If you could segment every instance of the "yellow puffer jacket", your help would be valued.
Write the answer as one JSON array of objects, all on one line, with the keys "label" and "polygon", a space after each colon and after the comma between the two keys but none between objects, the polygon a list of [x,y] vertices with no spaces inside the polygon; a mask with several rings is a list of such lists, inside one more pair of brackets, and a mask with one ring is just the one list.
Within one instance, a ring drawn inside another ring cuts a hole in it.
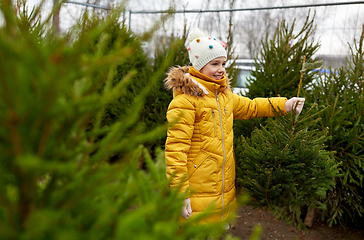
[{"label": "yellow puffer jacket", "polygon": [[[220,80],[215,80],[208,77],[199,72],[192,67],[178,67],[169,69],[165,83],[167,89],[172,89],[174,97],[168,108],[167,119],[170,124],[167,135],[165,150],[166,174],[168,178],[173,177],[171,187],[182,186],[181,191],[189,191],[192,210],[192,216],[204,210],[210,205],[214,205],[215,213],[208,221],[219,221],[224,220],[236,210],[237,206],[235,194],[235,161],[233,151],[233,119],[248,119],[260,117],[269,117],[275,115],[267,98],[257,98],[253,100],[232,93],[227,76]],[[286,98],[269,98],[273,105],[279,107],[283,112]]]}]

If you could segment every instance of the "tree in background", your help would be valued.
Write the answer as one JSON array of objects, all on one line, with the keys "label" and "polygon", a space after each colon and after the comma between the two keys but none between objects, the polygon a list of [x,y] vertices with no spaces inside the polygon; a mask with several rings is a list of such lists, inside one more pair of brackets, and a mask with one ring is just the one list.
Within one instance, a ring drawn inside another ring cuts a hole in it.
[{"label": "tree in background", "polygon": [[342,162],[341,169],[343,176],[336,178],[336,187],[328,194],[326,215],[329,219],[330,225],[337,223],[344,224],[349,224],[362,225],[363,221],[361,220],[364,212],[363,205],[364,188],[363,187],[364,165],[364,122],[363,118],[364,110],[363,92],[364,68],[364,27],[359,40],[354,40],[354,45],[350,46],[351,56],[347,59],[348,63],[348,67],[332,70],[330,68],[330,73],[323,74],[319,80],[314,86],[313,95],[308,95],[308,102],[312,102],[316,101],[319,105],[316,107],[319,112],[325,105],[327,108],[321,115],[322,120],[314,127],[321,129],[328,127],[330,137],[325,143],[327,146],[326,150],[335,152],[335,162]]},{"label": "tree in background", "polygon": [[[315,101],[318,105],[313,108],[312,113],[320,112],[321,121],[309,128],[309,131],[320,129],[323,131],[328,127],[328,136],[324,143],[326,146],[324,150],[330,152],[334,152],[335,164],[341,163],[340,168],[340,176],[335,177],[335,186],[333,190],[328,192],[328,196],[325,202],[326,208],[325,213],[331,225],[336,223],[347,224],[361,224],[361,220],[363,212],[362,202],[363,192],[363,129],[362,116],[364,112],[363,107],[363,35],[362,33],[360,40],[355,42],[354,46],[350,47],[352,56],[348,60],[348,67],[343,67],[324,74],[318,79],[318,74],[314,72],[305,75],[305,77],[311,77],[311,84],[304,80],[304,88],[301,93],[306,99],[306,106],[310,106]],[[250,136],[247,129],[253,129],[259,124],[254,125],[250,128],[249,121],[243,121],[240,125],[235,124],[234,131],[236,135]],[[238,161],[244,161],[244,155],[241,143],[237,138],[235,146],[236,154]],[[285,56],[286,52],[281,48],[272,48],[272,51],[281,50],[275,55],[280,56]],[[307,55],[303,51],[293,53],[300,56]],[[298,67],[296,71],[297,80],[301,64],[297,62]],[[260,90],[265,91],[265,84],[260,84]],[[292,93],[297,85],[292,85]],[[276,71],[283,70],[285,68],[277,68]],[[290,60],[295,60],[295,58],[287,58]],[[267,68],[262,69],[262,74]],[[297,51],[303,49],[297,47]],[[281,73],[272,73],[278,75]],[[284,61],[282,65],[286,64]]]},{"label": "tree in background", "polygon": [[250,139],[242,137],[243,157],[237,162],[238,168],[238,180],[242,186],[253,198],[252,204],[257,207],[268,207],[271,212],[278,218],[288,222],[297,224],[300,228],[305,227],[301,218],[303,207],[325,209],[324,199],[326,198],[326,192],[333,189],[335,183],[334,178],[338,176],[339,172],[333,158],[333,153],[325,150],[324,144],[327,139],[327,128],[322,131],[314,130],[308,130],[317,120],[310,109],[305,115],[301,117],[290,114],[280,116],[276,116],[274,121],[270,121],[266,127],[254,130]]},{"label": "tree in background", "polygon": [[[19,19],[8,1],[1,0],[0,4],[5,23],[0,29],[0,153],[0,239],[205,239],[209,235],[216,237],[221,234],[222,224],[198,226],[193,218],[180,224],[179,219],[184,196],[168,188],[169,183],[165,177],[163,153],[157,150],[155,160],[141,144],[158,139],[165,134],[166,128],[162,126],[146,131],[139,127],[143,107],[152,85],[159,80],[160,75],[156,72],[149,76],[150,85],[143,86],[116,120],[106,123],[105,113],[112,104],[125,97],[136,73],[140,69],[135,65],[127,73],[118,75],[118,66],[122,63],[130,63],[138,49],[135,44],[126,44],[130,39],[129,33],[120,31],[115,35],[109,33],[119,14],[112,12],[96,25],[89,16],[84,15],[78,30],[56,37],[45,28],[47,23],[31,22],[39,16],[39,10]],[[114,164],[107,163],[111,156],[121,152],[125,154]],[[146,171],[137,169],[140,157],[146,160]],[[117,47],[109,47],[113,36]],[[167,58],[164,65],[170,65],[172,59]]]},{"label": "tree in background", "polygon": [[[133,52],[117,63],[116,74],[112,82],[113,86],[122,81],[122,77],[132,73],[133,77],[128,83],[122,96],[108,105],[105,110],[105,114],[101,123],[104,126],[113,124],[123,118],[128,109],[134,100],[140,93],[142,89],[148,86],[149,90],[146,95],[146,99],[138,116],[138,120],[131,125],[136,127],[142,132],[146,133],[155,128],[166,124],[166,113],[168,105],[172,98],[172,93],[165,91],[164,82],[165,74],[170,66],[175,65],[188,65],[188,56],[187,51],[184,46],[185,36],[178,38],[172,35],[159,40],[154,49],[154,55],[151,59],[147,57],[150,53],[142,48],[142,43],[148,41],[149,33],[142,35],[138,35],[132,32],[126,27],[124,23],[120,23],[116,18],[110,25],[95,41],[91,42],[88,47],[90,54],[96,54],[100,38],[105,40],[105,53],[116,50],[122,46],[127,46],[132,47]],[[154,157],[156,149],[164,146],[166,135],[165,133],[158,138],[144,143],[144,145]],[[80,23],[85,28],[92,28],[98,25],[104,19],[95,17],[86,22]],[[122,152],[115,154],[110,161],[114,162],[121,158],[125,153]],[[134,135],[134,131],[128,131],[128,134]],[[164,19],[161,19],[159,23],[164,24]],[[106,34],[110,36],[106,39],[104,39]],[[141,166],[146,163],[141,160]]]},{"label": "tree in background", "polygon": [[[297,90],[300,80],[300,71],[302,67],[302,62],[303,56],[306,56],[306,62],[311,62],[315,60],[311,58],[318,49],[320,45],[311,38],[315,28],[314,23],[314,16],[311,20],[309,14],[306,18],[305,23],[299,31],[299,34],[295,35],[293,44],[290,44],[295,26],[295,22],[289,27],[284,19],[277,26],[276,31],[273,36],[267,35],[265,40],[262,44],[261,54],[256,56],[254,63],[255,69],[250,72],[252,76],[249,80],[247,97],[253,98],[258,97],[267,97],[284,96],[289,98],[297,95]],[[234,144],[235,152],[238,159],[243,155],[241,147],[241,136],[249,137],[254,129],[267,123],[267,119],[261,118],[242,121],[234,119],[234,131],[235,135]],[[303,81],[303,89],[308,88],[308,84],[312,82],[317,74],[313,72],[307,72]],[[303,96],[307,95],[310,93],[304,92]]]},{"label": "tree in background", "polygon": [[[303,56],[306,56],[306,62],[314,61],[313,56],[320,46],[312,37],[315,29],[314,20],[314,15],[311,20],[309,13],[302,28],[297,35],[293,35],[295,22],[289,27],[284,19],[277,25],[277,29],[273,36],[267,35],[265,39],[262,43],[262,48],[260,54],[255,60],[254,65],[255,69],[250,72],[252,76],[248,81],[248,87],[249,91],[246,96],[254,98],[258,96],[261,97],[284,96],[291,97],[297,95],[297,87],[300,81],[300,73]],[[314,80],[314,73],[308,72],[303,80],[303,86],[306,86]],[[294,40],[292,44],[290,40]]]},{"label": "tree in background", "polygon": [[[262,47],[262,43],[266,37],[267,34],[272,35],[276,30],[275,23],[284,20],[288,23],[296,22],[300,25],[303,24],[308,12],[301,8],[290,8],[288,9],[262,10],[258,11],[242,11],[237,17],[240,24],[235,24],[235,38],[240,39],[239,43],[243,49],[239,51],[239,53],[244,51],[247,55],[244,57],[253,59],[259,55]],[[249,1],[239,1],[236,7],[244,9],[251,8],[261,8],[292,5],[291,3],[284,0],[258,0],[253,2]],[[306,0],[304,4],[316,3],[312,0]]]}]

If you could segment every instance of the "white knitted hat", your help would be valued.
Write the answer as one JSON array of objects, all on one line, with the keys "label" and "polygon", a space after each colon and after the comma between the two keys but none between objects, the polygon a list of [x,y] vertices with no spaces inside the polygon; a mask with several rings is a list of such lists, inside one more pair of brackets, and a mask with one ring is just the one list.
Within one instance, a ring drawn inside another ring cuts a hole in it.
[{"label": "white knitted hat", "polygon": [[209,62],[214,59],[218,57],[228,57],[225,49],[226,45],[227,44],[217,39],[212,37],[208,37],[202,32],[198,28],[194,28],[189,34],[186,43],[190,61],[195,69],[199,71],[201,69]]}]

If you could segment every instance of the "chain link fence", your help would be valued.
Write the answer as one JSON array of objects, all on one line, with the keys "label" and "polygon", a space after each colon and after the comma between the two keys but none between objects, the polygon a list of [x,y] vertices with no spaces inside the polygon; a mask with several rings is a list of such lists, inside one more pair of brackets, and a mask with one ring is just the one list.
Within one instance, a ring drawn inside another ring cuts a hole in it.
[{"label": "chain link fence", "polygon": [[[59,12],[55,13],[52,24],[56,31],[60,33],[67,31],[71,27],[75,24],[81,15],[85,11],[91,11],[97,14],[102,15],[106,15],[112,8],[112,0],[96,0],[92,2],[88,0],[71,0],[69,1],[65,1],[62,5]],[[23,7],[24,3],[29,14],[33,9],[34,9],[41,5],[41,11],[42,19],[46,19],[52,12],[53,7],[60,1],[58,0],[43,0],[43,4],[41,0],[26,0],[25,2],[18,0],[12,3],[19,8]],[[0,27],[5,23],[0,11]]]},{"label": "chain link fence", "polygon": [[[353,44],[354,38],[359,39],[364,21],[364,1],[357,1],[296,5],[285,5],[269,7],[242,8],[232,0],[222,9],[174,10],[166,20],[160,24],[154,38],[144,45],[151,50],[158,44],[165,44],[170,36],[182,36],[186,28],[198,27],[204,31],[223,40],[231,37],[235,57],[246,58],[252,58],[259,52],[261,41],[268,34],[273,34],[277,25],[284,18],[289,26],[295,21],[295,32],[300,30],[308,14],[315,17],[316,29],[314,39],[322,44],[317,54],[322,58],[329,56],[333,61],[325,61],[325,63],[335,67],[335,63],[342,64],[349,53],[348,43]],[[92,11],[97,14],[106,15],[116,3],[111,0],[97,0],[93,2],[86,0],[72,0],[64,3],[53,22],[55,28],[60,32],[65,32],[73,25],[84,11]],[[124,21],[132,31],[138,34],[148,30],[161,19],[162,15],[168,14],[166,10],[150,11],[135,11],[131,9],[124,12],[120,21]],[[45,0],[42,10],[42,15],[46,16],[51,13],[53,6],[58,0]],[[30,9],[39,4],[41,0],[28,0],[27,4]],[[0,16],[0,25],[2,20]]]},{"label": "chain link fence", "polygon": [[[185,25],[189,28],[198,27],[202,29],[206,32],[221,39],[227,39],[230,33],[232,36],[235,57],[246,58],[253,58],[260,50],[261,42],[267,34],[273,34],[279,22],[284,18],[289,26],[295,21],[295,29],[296,33],[300,30],[309,13],[315,20],[316,28],[314,40],[320,42],[321,46],[317,54],[321,59],[325,59],[325,65],[329,65],[335,67],[343,64],[350,51],[348,43],[353,44],[354,38],[359,39],[364,23],[364,1],[348,1],[344,2],[313,4],[293,5],[253,8],[239,8],[208,10],[188,10],[176,11],[169,19],[160,26],[158,36],[165,36],[173,35],[182,36]],[[139,33],[145,31],[151,27],[152,23],[161,18],[161,15],[166,13],[162,11],[129,11],[126,19],[130,27],[134,32]],[[231,30],[228,29],[231,23]]]}]

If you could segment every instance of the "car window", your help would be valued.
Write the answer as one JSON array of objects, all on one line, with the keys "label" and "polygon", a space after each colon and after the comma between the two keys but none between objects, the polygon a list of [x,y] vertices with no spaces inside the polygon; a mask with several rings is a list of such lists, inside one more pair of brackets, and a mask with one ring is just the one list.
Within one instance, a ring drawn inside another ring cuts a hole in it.
[{"label": "car window", "polygon": [[[240,69],[237,78],[237,85],[233,88],[233,92],[238,94],[241,95],[245,95],[248,91],[247,85],[248,83],[247,79],[251,76],[250,71],[255,69],[254,64],[254,60],[252,59],[236,59],[234,68]],[[235,61],[230,60],[226,62],[226,67],[228,67]]]},{"label": "car window", "polygon": [[237,87],[241,87],[246,88],[247,86],[247,79],[251,76],[250,71],[251,70],[241,69],[239,72],[238,78]]}]

